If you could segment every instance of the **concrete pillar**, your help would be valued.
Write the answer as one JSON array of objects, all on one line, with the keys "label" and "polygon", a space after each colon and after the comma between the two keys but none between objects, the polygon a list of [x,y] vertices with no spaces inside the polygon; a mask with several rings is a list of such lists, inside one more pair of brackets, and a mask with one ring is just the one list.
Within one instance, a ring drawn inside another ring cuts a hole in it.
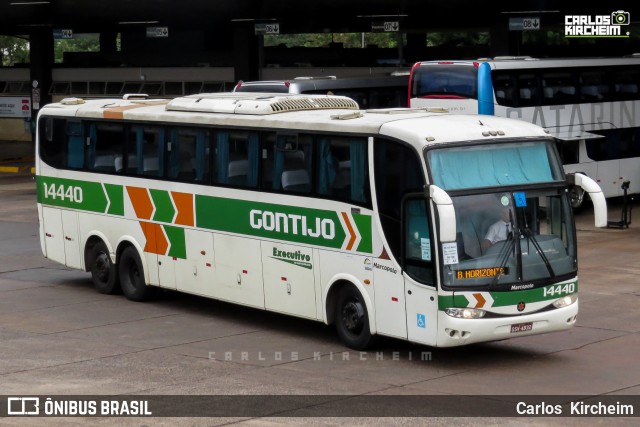
[{"label": "concrete pillar", "polygon": [[513,38],[517,36],[514,31],[509,31],[508,26],[508,21],[501,18],[499,23],[495,24],[490,27],[490,56],[493,57],[498,56],[515,55],[515,44],[513,47]]},{"label": "concrete pillar", "polygon": [[245,81],[260,80],[260,70],[263,65],[263,42],[261,36],[255,35],[253,22],[249,23],[237,23],[233,32],[233,40],[235,81],[241,80]]},{"label": "concrete pillar", "polygon": [[407,64],[412,65],[416,62],[428,59],[426,57],[427,35],[426,33],[407,33],[406,38],[406,47],[404,52]]},{"label": "concrete pillar", "polygon": [[37,114],[42,106],[51,102],[51,97],[48,92],[52,82],[52,71],[54,60],[54,51],[53,34],[51,28],[43,27],[34,27],[30,33],[30,78],[32,86],[32,129],[36,129],[34,127]]}]

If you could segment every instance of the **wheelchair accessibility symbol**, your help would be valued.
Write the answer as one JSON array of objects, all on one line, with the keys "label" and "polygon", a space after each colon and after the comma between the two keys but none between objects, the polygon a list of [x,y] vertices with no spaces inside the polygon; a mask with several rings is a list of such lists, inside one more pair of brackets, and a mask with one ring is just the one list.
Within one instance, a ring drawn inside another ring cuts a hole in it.
[{"label": "wheelchair accessibility symbol", "polygon": [[417,326],[420,328],[426,328],[426,319],[425,315],[417,313]]}]

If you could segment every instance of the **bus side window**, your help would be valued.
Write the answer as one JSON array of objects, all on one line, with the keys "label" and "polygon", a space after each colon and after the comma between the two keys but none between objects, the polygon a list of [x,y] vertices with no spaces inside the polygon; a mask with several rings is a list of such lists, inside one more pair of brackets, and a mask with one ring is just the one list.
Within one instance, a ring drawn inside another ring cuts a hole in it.
[{"label": "bus side window", "polygon": [[167,174],[168,178],[186,182],[207,183],[209,179],[210,159],[209,161],[210,153],[209,145],[210,133],[208,130],[195,128],[172,128],[168,133],[169,138],[167,146],[168,153],[167,162]]},{"label": "bus side window", "polygon": [[375,188],[379,214],[384,234],[390,250],[396,259],[400,260],[401,238],[401,213],[402,199],[405,194],[423,191],[424,185],[421,165],[417,153],[407,146],[383,139],[376,139],[374,147],[374,154]]},{"label": "bus side window", "polygon": [[213,178],[214,183],[243,187],[256,188],[258,181],[259,145],[259,136],[258,132],[228,131],[218,131],[214,139],[216,167],[215,168],[217,172]]},{"label": "bus side window", "polygon": [[165,134],[164,130],[158,127],[144,126],[132,126],[129,133],[128,148],[128,162],[127,171],[138,175],[147,176],[162,176],[164,168],[164,154]]},{"label": "bus side window", "polygon": [[93,122],[85,126],[83,139],[87,141],[85,152],[85,165],[87,169],[102,172],[117,173],[122,170],[122,166],[118,166],[122,159],[122,151],[123,129],[122,125],[114,124],[97,123]]},{"label": "bus side window", "polygon": [[429,216],[425,198],[406,199],[404,206],[404,258],[403,262],[406,273],[413,278],[425,284],[434,285],[433,257],[433,242],[429,230]]},{"label": "bus side window", "polygon": [[523,73],[518,76],[518,91],[517,95],[519,96],[518,105],[519,107],[537,105],[538,103],[539,96],[538,79],[536,75],[532,73]]},{"label": "bus side window", "polygon": [[370,195],[368,179],[367,141],[363,138],[341,137],[319,137],[319,152],[317,186],[317,192],[321,195],[340,200],[344,200],[362,204],[368,203]]},{"label": "bus side window", "polygon": [[71,155],[68,150],[66,128],[66,119],[56,119],[49,117],[44,117],[40,119],[40,127],[39,131],[40,139],[39,150],[40,158],[48,165],[59,168],[65,168],[70,160],[65,156]]},{"label": "bus side window", "polygon": [[614,100],[638,100],[639,91],[640,73],[636,67],[630,68],[625,67],[617,70],[614,74]]},{"label": "bus side window", "polygon": [[579,154],[580,140],[568,140],[570,141],[557,140],[557,146],[560,157],[563,164],[575,164],[579,163]]},{"label": "bus side window", "polygon": [[67,167],[75,169],[82,169],[84,166],[84,154],[85,142],[84,127],[82,122],[69,120],[66,127],[67,139],[68,142],[67,147]]},{"label": "bus side window", "polygon": [[495,74],[493,78],[493,82],[495,93],[496,101],[499,105],[510,106],[515,106],[515,100],[514,93],[515,89],[514,76],[510,74],[503,73],[501,74]]}]

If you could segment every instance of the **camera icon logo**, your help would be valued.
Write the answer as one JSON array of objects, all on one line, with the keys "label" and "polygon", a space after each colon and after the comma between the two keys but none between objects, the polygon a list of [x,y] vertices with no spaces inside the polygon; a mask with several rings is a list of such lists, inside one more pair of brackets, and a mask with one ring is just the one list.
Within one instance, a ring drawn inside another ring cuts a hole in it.
[{"label": "camera icon logo", "polygon": [[620,10],[616,11],[611,14],[611,21],[612,25],[629,25],[630,23],[630,14],[631,13]]}]

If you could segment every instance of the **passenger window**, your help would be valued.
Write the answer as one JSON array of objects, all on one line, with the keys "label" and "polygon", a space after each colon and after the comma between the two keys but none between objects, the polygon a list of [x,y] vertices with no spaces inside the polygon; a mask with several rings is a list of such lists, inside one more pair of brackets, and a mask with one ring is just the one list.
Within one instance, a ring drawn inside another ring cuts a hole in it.
[{"label": "passenger window", "polygon": [[493,79],[493,83],[494,87],[496,100],[499,105],[511,106],[515,106],[514,87],[515,87],[514,80],[513,76],[508,74],[496,74]]},{"label": "passenger window", "polygon": [[208,183],[210,175],[210,131],[205,129],[189,128],[173,128],[169,130],[169,140],[167,145],[168,155],[168,166],[167,177],[175,180],[189,182]]},{"label": "passenger window", "polygon": [[614,87],[615,95],[614,93],[615,100],[629,100],[638,99],[639,95],[640,73],[636,68],[624,68],[616,71],[614,75]]},{"label": "passenger window", "polygon": [[214,183],[253,188],[257,187],[258,175],[258,156],[259,134],[256,132],[236,132],[220,131],[216,133],[214,140],[216,165],[216,173],[214,177]]},{"label": "passenger window", "polygon": [[365,138],[336,137],[322,136],[319,140],[319,151],[317,184],[318,194],[333,198],[363,204],[369,203],[370,194],[368,176],[367,143]]},{"label": "passenger window", "polygon": [[67,141],[66,128],[66,120],[62,119],[57,119],[46,117],[40,119],[40,125],[39,136],[40,140],[39,149],[39,153],[42,160],[47,164],[53,167],[66,167],[69,159],[65,157],[65,153],[68,153],[68,146],[65,148],[65,141]]},{"label": "passenger window", "polygon": [[128,155],[126,164],[127,172],[144,176],[162,176],[164,163],[164,149],[165,135],[163,130],[159,127],[141,126],[132,126],[129,133]]},{"label": "passenger window", "polygon": [[77,121],[66,121],[67,145],[67,167],[75,169],[82,169],[84,166],[84,156],[85,140],[84,127],[82,122]]},{"label": "passenger window", "polygon": [[538,79],[536,75],[532,73],[523,73],[518,76],[518,107],[538,105],[539,96]]},{"label": "passenger window", "polygon": [[579,77],[580,89],[580,100],[583,102],[600,102],[609,98],[609,86],[606,73],[602,70],[589,70],[581,72]]},{"label": "passenger window", "polygon": [[301,193],[307,193],[311,192],[312,160],[312,136],[306,135],[290,134],[292,135],[271,133],[264,136],[264,140],[262,152],[263,178],[263,188],[270,190]]},{"label": "passenger window", "polygon": [[554,71],[552,72],[544,72],[542,75],[542,83],[544,95],[543,105],[565,104],[577,102],[576,82],[574,80],[574,74],[567,72],[562,72]]},{"label": "passenger window", "polygon": [[122,171],[122,156],[123,128],[121,124],[90,123],[85,130],[87,134],[82,137],[83,141],[86,137],[88,142],[85,152],[85,164],[87,169],[102,172],[116,173]]}]

